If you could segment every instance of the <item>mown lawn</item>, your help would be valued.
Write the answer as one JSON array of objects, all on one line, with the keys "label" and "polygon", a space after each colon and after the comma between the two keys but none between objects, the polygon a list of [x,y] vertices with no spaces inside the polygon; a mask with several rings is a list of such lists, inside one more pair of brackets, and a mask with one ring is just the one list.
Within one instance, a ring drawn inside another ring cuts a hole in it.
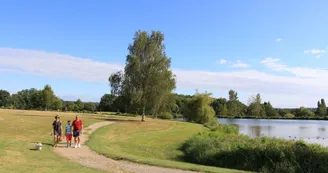
[{"label": "mown lawn", "polygon": [[158,120],[149,119],[145,122],[140,122],[140,118],[123,118],[115,116],[112,116],[108,119],[117,123],[99,129],[92,134],[87,144],[91,149],[108,157],[116,159],[122,159],[140,163],[165,167],[176,168],[208,172],[235,173],[244,172],[235,170],[225,169],[214,167],[204,166],[182,162],[181,157],[183,153],[181,152],[180,148],[183,143],[193,135],[199,132],[209,131],[208,129],[201,125],[183,122]]},{"label": "mown lawn", "polygon": [[[0,110],[0,172],[5,172],[18,173],[22,172],[27,173],[45,173],[43,172],[52,173],[65,172],[76,173],[103,172],[98,170],[82,166],[79,164],[71,162],[68,160],[57,155],[53,152],[52,143],[53,136],[50,136],[51,130],[51,125],[57,112],[22,111],[14,110]],[[97,119],[92,116],[82,116],[82,119],[86,125],[96,122],[101,121],[101,119]],[[68,119],[73,120],[75,114],[69,113],[58,113],[61,117],[62,122],[66,122]],[[34,151],[33,149],[37,140],[43,143],[43,151]]]}]

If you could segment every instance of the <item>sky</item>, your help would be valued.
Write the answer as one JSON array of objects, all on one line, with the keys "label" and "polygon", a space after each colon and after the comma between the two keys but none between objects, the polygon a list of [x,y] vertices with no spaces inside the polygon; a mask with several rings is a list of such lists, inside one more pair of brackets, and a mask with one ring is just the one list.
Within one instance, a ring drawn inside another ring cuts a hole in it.
[{"label": "sky", "polygon": [[124,68],[128,45],[132,43],[134,34],[138,30],[160,30],[165,36],[166,53],[172,60],[172,68],[177,80],[177,88],[175,92],[183,94],[194,94],[196,89],[213,93],[213,97],[227,97],[230,89],[237,91],[241,101],[246,103],[250,96],[260,93],[263,101],[270,101],[274,107],[315,107],[318,100],[322,98],[328,99],[328,25],[327,21],[328,13],[328,1],[322,0],[311,1],[285,0],[268,1],[256,0],[243,1],[239,0],[168,0],[164,1],[144,0],[134,1],[130,0],[110,1],[101,0],[93,1],[62,0],[52,1],[31,0],[27,1],[0,1],[0,89],[5,89],[12,93],[28,88],[42,89],[47,83],[52,86],[57,96],[67,100],[99,101],[102,95],[110,92],[108,78],[110,74]]}]

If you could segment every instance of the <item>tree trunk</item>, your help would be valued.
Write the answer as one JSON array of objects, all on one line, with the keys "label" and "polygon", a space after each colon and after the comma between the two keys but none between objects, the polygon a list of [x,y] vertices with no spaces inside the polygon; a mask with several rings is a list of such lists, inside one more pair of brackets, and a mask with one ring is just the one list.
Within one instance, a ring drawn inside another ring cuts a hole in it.
[{"label": "tree trunk", "polygon": [[142,120],[140,121],[144,122],[145,120],[145,104],[143,107]]}]

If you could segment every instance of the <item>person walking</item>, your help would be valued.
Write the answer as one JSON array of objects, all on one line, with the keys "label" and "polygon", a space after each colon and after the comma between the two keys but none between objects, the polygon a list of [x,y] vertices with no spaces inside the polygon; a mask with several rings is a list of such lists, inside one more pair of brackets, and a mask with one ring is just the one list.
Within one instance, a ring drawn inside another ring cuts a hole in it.
[{"label": "person walking", "polygon": [[73,126],[73,138],[74,136],[75,147],[73,148],[79,148],[81,147],[80,142],[81,142],[80,137],[80,136],[83,132],[83,124],[78,115],[76,115],[76,119],[74,120],[72,124]]},{"label": "person walking", "polygon": [[60,121],[60,117],[57,115],[56,114],[55,120],[52,124],[53,128],[54,140],[54,147],[57,147],[57,145],[61,137],[62,126]]},{"label": "person walking", "polygon": [[67,148],[71,147],[72,133],[72,126],[70,122],[72,121],[68,120],[65,130],[65,134],[67,143]]}]

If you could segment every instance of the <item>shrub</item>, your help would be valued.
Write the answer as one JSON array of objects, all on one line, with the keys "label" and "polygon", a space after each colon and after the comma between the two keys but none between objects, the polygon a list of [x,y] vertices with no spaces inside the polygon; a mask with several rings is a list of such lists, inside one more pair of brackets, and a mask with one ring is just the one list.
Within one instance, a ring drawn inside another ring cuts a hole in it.
[{"label": "shrub", "polygon": [[328,172],[328,149],[315,144],[306,144],[301,141],[294,142],[281,139],[269,138],[266,137],[253,139],[247,136],[231,134],[225,134],[219,131],[212,132],[200,133],[192,137],[186,141],[182,148],[184,155],[184,159],[189,162],[213,166],[259,172],[265,172],[312,173],[318,172],[323,173]]},{"label": "shrub", "polygon": [[238,125],[228,124],[219,124],[219,128],[217,130],[223,131],[224,133],[229,134],[237,134],[239,133],[239,129]]},{"label": "shrub", "polygon": [[169,112],[165,112],[161,113],[158,117],[158,118],[163,119],[172,119],[173,117],[171,113]]},{"label": "shrub", "polygon": [[174,118],[183,118],[183,115],[181,114],[174,114]]},{"label": "shrub", "polygon": [[237,125],[229,124],[221,124],[217,121],[213,121],[209,122],[203,125],[208,128],[212,131],[218,131],[228,134],[238,134],[239,130],[238,126]]},{"label": "shrub", "polygon": [[184,112],[184,117],[186,117],[188,121],[197,123],[204,124],[213,121],[215,121],[215,112],[213,108],[211,106],[212,101],[213,103],[213,98],[209,97],[212,95],[208,93],[201,94],[197,93],[198,94],[195,94],[194,98],[188,101],[185,108]]},{"label": "shrub", "polygon": [[295,118],[295,115],[290,113],[288,113],[283,117],[288,118]]}]

